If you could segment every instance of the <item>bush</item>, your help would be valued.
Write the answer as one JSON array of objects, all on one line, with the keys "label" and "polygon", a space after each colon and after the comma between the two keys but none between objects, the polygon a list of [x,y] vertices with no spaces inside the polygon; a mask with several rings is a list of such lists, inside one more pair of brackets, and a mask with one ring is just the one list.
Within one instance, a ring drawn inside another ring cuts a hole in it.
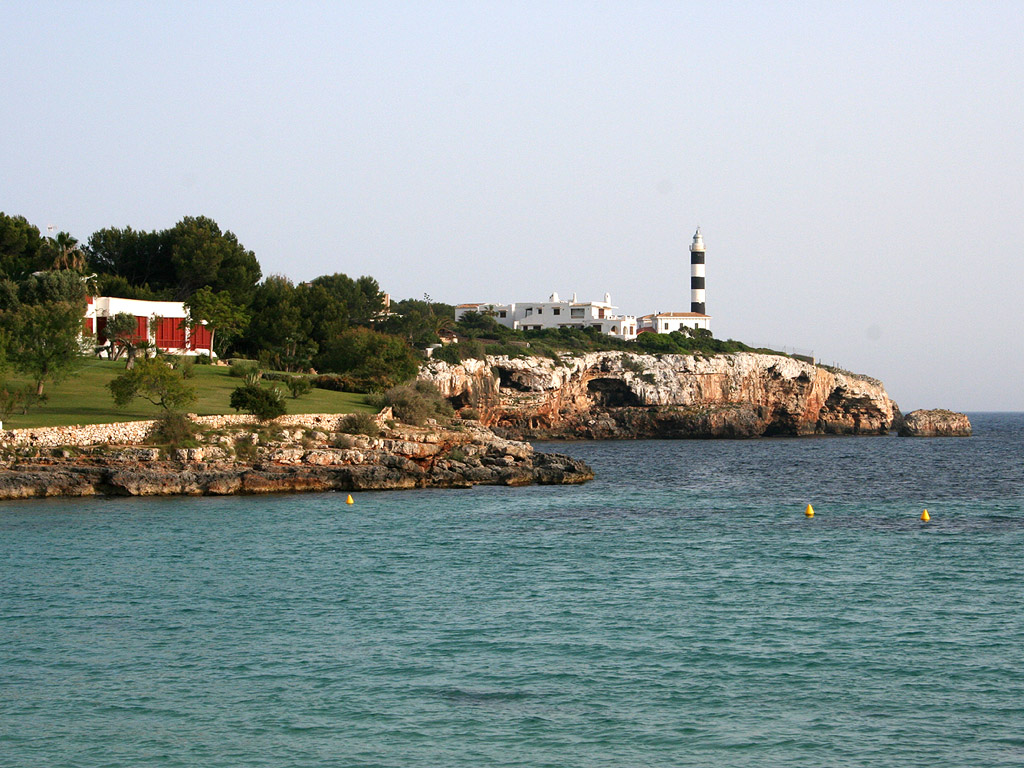
[{"label": "bush", "polygon": [[344,417],[339,424],[339,431],[348,434],[358,434],[365,435],[369,437],[377,437],[380,433],[380,429],[375,419],[371,414],[365,413],[351,413]]},{"label": "bush", "polygon": [[253,361],[236,360],[232,362],[229,368],[229,375],[232,377],[243,378],[248,382],[254,375],[257,380],[263,375],[259,365]]},{"label": "bush", "polygon": [[315,387],[333,391],[346,392],[361,391],[356,388],[358,384],[346,375],[336,374],[321,374],[316,376],[312,377],[311,382]]},{"label": "bush", "polygon": [[424,425],[428,419],[433,418],[445,424],[454,414],[452,406],[440,393],[434,385],[426,381],[417,381],[412,384],[393,387],[378,398],[371,398],[371,402],[392,408],[395,416],[402,422],[419,426]]},{"label": "bush", "polygon": [[198,444],[195,439],[201,428],[184,414],[177,412],[165,412],[156,422],[150,436],[150,441],[156,444],[167,445],[173,448],[186,447],[196,447]]},{"label": "bush", "polygon": [[308,377],[304,376],[291,376],[284,380],[289,390],[293,399],[296,399],[303,395],[307,394],[312,390],[312,385]]},{"label": "bush", "polygon": [[267,421],[279,417],[287,412],[284,399],[279,393],[253,384],[246,384],[235,389],[232,393],[230,400],[231,407],[238,411],[244,411],[255,416],[261,421]]},{"label": "bush", "polygon": [[432,359],[448,363],[452,365],[456,365],[461,361],[460,350],[461,344],[456,343],[442,346],[434,350],[432,355]]},{"label": "bush", "polygon": [[237,459],[243,461],[252,461],[256,459],[258,454],[257,446],[255,440],[249,435],[238,437],[234,443],[234,451]]},{"label": "bush", "polygon": [[197,365],[212,365],[212,360],[209,354],[198,354],[192,357]]}]

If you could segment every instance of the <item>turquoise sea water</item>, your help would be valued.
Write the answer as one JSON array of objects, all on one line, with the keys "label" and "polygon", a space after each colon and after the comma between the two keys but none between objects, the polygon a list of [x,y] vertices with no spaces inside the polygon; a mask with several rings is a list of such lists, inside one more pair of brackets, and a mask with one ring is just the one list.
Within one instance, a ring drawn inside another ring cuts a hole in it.
[{"label": "turquoise sea water", "polygon": [[[725,442],[655,441],[547,445],[591,462],[599,478],[586,486],[358,494],[351,508],[340,495],[18,502],[0,505],[0,766],[846,766],[1021,766],[1024,755],[1024,414],[976,414],[973,439],[838,438]],[[809,501],[818,515],[803,518]]]}]

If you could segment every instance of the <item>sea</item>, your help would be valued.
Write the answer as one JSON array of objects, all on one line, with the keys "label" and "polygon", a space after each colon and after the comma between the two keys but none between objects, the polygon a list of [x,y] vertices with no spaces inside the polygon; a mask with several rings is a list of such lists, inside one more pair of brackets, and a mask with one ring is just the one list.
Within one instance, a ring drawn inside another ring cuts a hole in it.
[{"label": "sea", "polygon": [[344,493],[214,498],[43,500],[0,504],[0,766],[225,766],[473,767],[748,766],[1023,766],[1024,754],[1024,414],[977,413],[972,438],[835,437],[730,441],[638,441],[537,444],[590,462],[598,476],[587,485],[359,493],[347,506]]}]

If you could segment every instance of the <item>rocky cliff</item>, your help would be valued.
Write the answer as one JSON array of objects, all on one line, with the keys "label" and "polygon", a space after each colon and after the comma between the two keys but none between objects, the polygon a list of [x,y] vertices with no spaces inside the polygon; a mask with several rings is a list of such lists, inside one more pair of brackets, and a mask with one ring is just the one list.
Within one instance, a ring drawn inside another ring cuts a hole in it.
[{"label": "rocky cliff", "polygon": [[778,435],[840,434],[873,435],[889,433],[899,412],[880,381],[782,356],[745,353],[709,357],[678,355],[655,356],[620,352],[598,352],[558,359],[489,357],[485,360],[467,360],[457,366],[434,360],[422,369],[419,377],[433,382],[457,408],[475,408],[483,422],[516,439],[556,438],[735,438]]},{"label": "rocky cliff", "polygon": [[94,446],[78,450],[17,446],[0,464],[0,500],[50,496],[143,495],[209,495],[309,491],[351,491],[439,487],[468,487],[478,484],[507,485],[582,483],[594,477],[585,463],[560,455],[535,452],[529,444],[506,440],[469,421],[450,428],[420,428],[399,424],[386,428],[382,436],[373,438],[298,428],[260,434],[247,427],[233,433],[219,435],[210,446],[166,452],[154,447],[120,447]]}]

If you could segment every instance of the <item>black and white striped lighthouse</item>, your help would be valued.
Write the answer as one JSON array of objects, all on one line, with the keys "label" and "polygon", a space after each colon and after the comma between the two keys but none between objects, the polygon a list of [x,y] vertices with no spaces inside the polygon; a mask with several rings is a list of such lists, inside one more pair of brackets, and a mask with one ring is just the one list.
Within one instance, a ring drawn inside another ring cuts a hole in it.
[{"label": "black and white striped lighthouse", "polygon": [[695,233],[690,247],[691,257],[691,313],[706,314],[705,278],[705,250],[699,226]]}]

